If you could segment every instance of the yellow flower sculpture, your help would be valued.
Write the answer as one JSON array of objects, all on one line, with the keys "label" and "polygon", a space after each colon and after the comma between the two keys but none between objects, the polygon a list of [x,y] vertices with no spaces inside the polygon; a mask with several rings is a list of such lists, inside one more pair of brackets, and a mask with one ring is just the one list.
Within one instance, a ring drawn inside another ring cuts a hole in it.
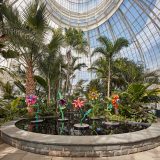
[{"label": "yellow flower sculpture", "polygon": [[97,100],[98,99],[100,95],[96,90],[93,90],[89,92],[88,96],[89,100]]}]

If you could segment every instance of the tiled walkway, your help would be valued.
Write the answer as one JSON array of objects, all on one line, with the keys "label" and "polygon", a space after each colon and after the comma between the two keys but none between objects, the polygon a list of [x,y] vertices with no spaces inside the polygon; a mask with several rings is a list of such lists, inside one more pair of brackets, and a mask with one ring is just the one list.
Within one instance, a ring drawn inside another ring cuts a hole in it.
[{"label": "tiled walkway", "polygon": [[31,153],[20,150],[10,146],[6,144],[1,141],[0,142],[0,160],[160,160],[160,147],[158,147],[154,149],[147,151],[139,153],[129,155],[125,156],[112,157],[102,158],[68,158],[56,157],[41,155]]}]

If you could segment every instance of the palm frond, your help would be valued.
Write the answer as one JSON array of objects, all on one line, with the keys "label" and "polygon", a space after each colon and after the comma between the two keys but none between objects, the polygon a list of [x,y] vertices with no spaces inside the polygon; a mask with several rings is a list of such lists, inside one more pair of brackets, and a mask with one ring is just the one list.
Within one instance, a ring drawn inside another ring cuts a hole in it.
[{"label": "palm frond", "polygon": [[39,3],[39,2],[35,0],[29,4],[23,12],[22,14],[23,16],[24,21],[25,19],[25,23],[29,28],[29,29],[33,30],[39,34],[42,34],[48,27],[47,18],[46,9],[45,9],[46,7],[44,3]]},{"label": "palm frond", "polygon": [[48,45],[50,51],[53,52],[57,52],[63,44],[64,42],[64,36],[62,34],[62,30],[60,29],[54,29],[53,31],[52,29],[53,36],[52,34],[52,38],[49,44]]},{"label": "palm frond", "polygon": [[112,50],[113,46],[113,44],[111,40],[104,36],[100,36],[98,39],[98,40],[103,46],[104,48],[105,46],[106,51],[109,52]]},{"label": "palm frond", "polygon": [[18,80],[16,81],[14,81],[14,83],[19,89],[22,93],[26,93],[25,86]]},{"label": "palm frond", "polygon": [[91,56],[94,56],[95,54],[99,55],[98,54],[100,55],[101,54],[105,56],[107,56],[107,54],[104,48],[102,47],[98,47],[94,49]]},{"label": "palm frond", "polygon": [[20,18],[18,10],[16,8],[12,9],[14,8],[11,6],[6,6],[4,3],[1,7],[1,11],[4,19],[7,20],[7,21],[9,25],[9,26],[14,28],[16,24],[17,27],[21,27],[22,26],[22,22]]},{"label": "palm frond", "polygon": [[122,37],[123,38],[119,38],[114,42],[114,46],[113,49],[112,54],[117,53],[124,47],[128,47],[129,43],[128,40]]},{"label": "palm frond", "polygon": [[81,70],[81,68],[87,67],[85,63],[80,63],[76,65],[75,65],[73,69],[74,71],[79,70]]},{"label": "palm frond", "polygon": [[8,51],[1,51],[1,54],[3,58],[7,59],[14,58],[18,58],[19,57],[19,53],[15,51],[11,50],[6,50]]},{"label": "palm frond", "polygon": [[37,83],[45,89],[47,89],[47,82],[46,81],[43,77],[36,75],[34,77]]}]

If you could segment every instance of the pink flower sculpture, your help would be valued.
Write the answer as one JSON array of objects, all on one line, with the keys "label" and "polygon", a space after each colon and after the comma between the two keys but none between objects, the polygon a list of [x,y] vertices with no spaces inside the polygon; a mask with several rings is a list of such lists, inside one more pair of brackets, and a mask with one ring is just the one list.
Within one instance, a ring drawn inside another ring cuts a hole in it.
[{"label": "pink flower sculpture", "polygon": [[72,104],[73,104],[75,108],[82,108],[84,105],[84,101],[80,100],[80,98],[76,99],[78,100],[74,100]]},{"label": "pink flower sculpture", "polygon": [[27,106],[31,106],[35,104],[37,101],[37,96],[33,95],[28,96],[26,98],[26,102]]}]

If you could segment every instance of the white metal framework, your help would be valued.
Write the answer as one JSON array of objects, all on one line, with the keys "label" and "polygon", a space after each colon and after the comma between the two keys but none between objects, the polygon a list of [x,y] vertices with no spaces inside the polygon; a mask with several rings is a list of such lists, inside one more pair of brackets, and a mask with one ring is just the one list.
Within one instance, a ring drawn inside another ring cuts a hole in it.
[{"label": "white metal framework", "polygon": [[[129,48],[124,48],[119,55],[121,57],[126,57],[135,61],[138,63],[142,63],[145,64],[145,68],[151,70],[160,69],[160,0],[40,0],[46,2],[47,6],[48,14],[50,18],[52,26],[67,27],[73,27],[80,28],[85,31],[85,35],[89,42],[90,46],[90,51],[92,51],[95,47],[99,46],[97,39],[100,35],[104,35],[114,41],[117,37],[123,37],[129,40],[130,44]],[[23,10],[26,4],[32,0],[4,0],[9,2],[14,6],[19,8],[19,10]],[[88,73],[84,70],[76,74],[80,78],[87,79],[91,78]],[[82,61],[88,62],[94,60],[84,57]]]}]

